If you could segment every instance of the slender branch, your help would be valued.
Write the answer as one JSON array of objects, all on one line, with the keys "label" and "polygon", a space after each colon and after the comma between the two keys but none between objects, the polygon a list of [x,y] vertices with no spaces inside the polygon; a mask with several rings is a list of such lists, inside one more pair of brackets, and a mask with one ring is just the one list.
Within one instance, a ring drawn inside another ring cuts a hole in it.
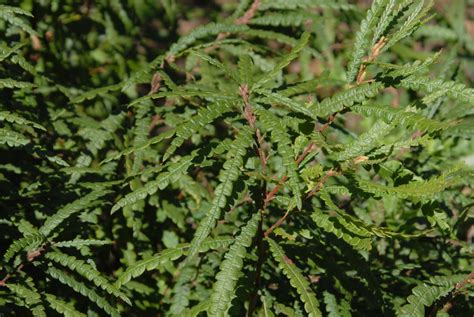
[{"label": "slender branch", "polygon": [[[273,189],[272,191],[268,193],[265,199],[265,208],[268,204],[274,197],[286,180],[288,175],[284,175]],[[268,229],[264,233],[265,237],[269,236],[272,232],[284,222],[292,209],[288,209],[283,216],[279,219]],[[310,152],[315,148],[315,144],[312,142],[310,142],[301,155],[297,158],[296,162],[299,168],[299,166]],[[337,172],[332,169],[326,173],[326,174],[318,185],[318,190],[310,192],[306,198],[311,197],[321,189],[325,181],[331,176],[335,175]],[[328,121],[317,131],[322,134],[330,125],[336,118],[337,112],[329,116]]]},{"label": "slender branch", "polygon": [[[249,307],[247,312],[247,316],[251,317],[253,314],[257,304],[258,296],[258,291],[261,286],[261,273],[263,264],[265,260],[265,249],[263,243],[263,231],[264,211],[267,206],[267,202],[264,196],[267,190],[267,182],[263,179],[259,193],[256,200],[257,212],[260,212],[260,217],[256,239],[257,252],[258,257],[254,284],[255,286],[249,297]],[[268,158],[265,154],[264,149],[265,142],[259,128],[256,125],[256,116],[254,115],[252,107],[249,100],[250,93],[248,85],[244,84],[239,87],[239,93],[241,96],[244,103],[244,117],[247,121],[251,129],[255,131],[255,136],[257,143],[256,149],[261,163],[264,176],[267,174],[267,164]],[[257,2],[257,7],[260,0],[256,0],[246,15]],[[254,15],[251,13],[250,18]]]},{"label": "slender branch", "polygon": [[254,312],[257,305],[258,295],[258,291],[261,287],[261,277],[262,267],[265,260],[266,252],[263,240],[264,233],[263,232],[263,226],[265,205],[264,201],[263,196],[266,191],[267,183],[263,180],[260,192],[260,196],[258,200],[258,211],[260,214],[260,220],[258,226],[256,241],[257,249],[257,254],[258,256],[256,269],[255,273],[254,288],[250,294],[249,301],[249,307],[247,311],[247,317],[252,317]]},{"label": "slender branch", "polygon": [[0,286],[6,286],[7,281],[12,277],[14,273],[18,273],[19,272],[29,263],[30,263],[43,254],[47,247],[48,246],[44,245],[35,250],[29,251],[27,253],[26,262],[21,262],[12,273],[7,273],[5,277],[1,280],[0,281]]},{"label": "slender branch", "polygon": [[288,209],[283,216],[276,221],[272,226],[265,231],[264,236],[267,237],[278,227],[285,221],[289,214],[291,210],[292,209]]},{"label": "slender branch", "polygon": [[387,43],[387,39],[383,35],[378,42],[372,47],[370,55],[365,58],[363,63],[360,66],[357,76],[356,83],[359,84],[363,83],[365,79],[366,73],[366,69],[367,65],[366,63],[374,61],[380,54],[382,49],[385,45]]},{"label": "slender branch", "polygon": [[[257,11],[261,1],[259,0],[254,0],[254,1],[247,11],[244,14],[244,15],[234,21],[234,24],[239,25],[245,25],[249,23],[254,16]],[[222,32],[218,34],[217,39],[218,40],[222,40],[227,37],[229,33],[223,32]]]},{"label": "slender branch", "polygon": [[307,198],[309,198],[313,196],[320,191],[323,187],[326,181],[332,176],[334,176],[340,173],[340,169],[333,169],[331,168],[330,170],[326,172],[326,173],[321,179],[319,183],[310,191],[306,197]]},{"label": "slender branch", "polygon": [[455,289],[458,290],[462,288],[466,285],[470,283],[470,284],[474,284],[474,271],[473,271],[463,280],[455,285]]},{"label": "slender branch", "polygon": [[469,274],[461,281],[458,283],[454,284],[454,289],[449,293],[447,297],[443,298],[440,302],[435,302],[432,306],[430,311],[428,315],[430,317],[435,317],[440,308],[441,309],[442,309],[448,305],[449,307],[453,305],[448,304],[460,293],[460,290],[468,284],[474,284],[474,271]]},{"label": "slender branch", "polygon": [[254,1],[252,4],[242,17],[236,19],[234,23],[238,25],[244,25],[249,23],[255,14],[258,9],[258,8],[260,5],[260,0],[254,0]]},{"label": "slender branch", "polygon": [[264,173],[266,172],[266,168],[268,159],[265,155],[263,148],[264,148],[264,140],[259,129],[256,126],[256,118],[253,112],[253,110],[249,101],[249,90],[248,85],[244,84],[239,87],[239,93],[243,100],[245,108],[244,109],[244,117],[247,121],[249,125],[255,132],[256,139],[258,144],[257,151],[262,167]]}]

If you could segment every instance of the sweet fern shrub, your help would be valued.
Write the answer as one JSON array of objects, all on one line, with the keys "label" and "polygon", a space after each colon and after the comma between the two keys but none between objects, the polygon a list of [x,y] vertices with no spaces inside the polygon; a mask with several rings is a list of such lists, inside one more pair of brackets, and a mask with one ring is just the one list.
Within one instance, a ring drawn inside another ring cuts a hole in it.
[{"label": "sweet fern shrub", "polygon": [[294,0],[189,1],[161,0],[121,1],[11,0],[0,6],[1,47],[0,166],[1,213],[0,316],[429,316],[474,316],[474,194],[474,1],[375,0],[371,1]]}]

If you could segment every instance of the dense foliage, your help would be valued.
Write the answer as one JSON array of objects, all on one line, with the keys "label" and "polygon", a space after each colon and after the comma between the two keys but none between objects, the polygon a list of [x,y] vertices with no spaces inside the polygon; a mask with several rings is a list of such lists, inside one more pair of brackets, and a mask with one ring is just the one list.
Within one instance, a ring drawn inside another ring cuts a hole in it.
[{"label": "dense foliage", "polygon": [[175,0],[81,1],[67,0],[11,0],[0,6],[1,51],[0,168],[1,213],[0,316],[207,316],[474,316],[474,194],[474,55],[474,1],[376,0],[372,1],[296,0],[187,1]]}]

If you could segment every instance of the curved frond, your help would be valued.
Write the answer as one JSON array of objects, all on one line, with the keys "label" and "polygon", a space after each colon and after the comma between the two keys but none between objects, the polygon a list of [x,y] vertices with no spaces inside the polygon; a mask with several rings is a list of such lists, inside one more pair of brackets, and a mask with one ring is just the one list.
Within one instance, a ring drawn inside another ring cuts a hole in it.
[{"label": "curved frond", "polygon": [[250,147],[253,142],[253,136],[251,130],[245,126],[239,132],[236,138],[232,143],[226,156],[226,160],[219,175],[220,184],[215,188],[215,195],[211,205],[211,209],[207,213],[205,217],[200,223],[194,235],[189,252],[188,258],[194,257],[197,253],[202,243],[207,237],[215,225],[221,213],[221,210],[226,206],[228,197],[232,194],[233,184],[239,177],[240,173],[240,168],[243,164],[243,159],[247,151],[247,148]]},{"label": "curved frond", "polygon": [[[117,280],[116,285],[119,287],[125,284],[133,278],[135,278],[141,275],[146,271],[154,270],[159,266],[171,261],[177,260],[186,253],[190,246],[190,244],[184,244],[175,248],[163,250],[163,251],[148,258],[138,261],[126,269],[126,271],[121,274]],[[203,242],[198,252],[206,252],[210,249],[222,248],[228,246],[233,240],[229,238],[218,238],[214,239],[209,239]]]},{"label": "curved frond", "polygon": [[22,299],[35,317],[46,317],[44,306],[42,305],[41,296],[37,289],[33,290],[22,285],[18,284],[9,283],[5,285],[18,297]]},{"label": "curved frond", "polygon": [[83,197],[78,199],[71,203],[65,206],[58,211],[52,216],[48,218],[43,225],[39,230],[40,233],[46,237],[57,227],[65,220],[74,214],[89,207],[98,200],[104,196],[110,193],[112,191],[102,188],[100,188],[91,192]]},{"label": "curved frond", "polygon": [[304,304],[305,311],[306,311],[309,317],[318,317],[322,316],[321,312],[319,309],[319,304],[317,300],[315,295],[311,289],[310,284],[302,274],[298,268],[285,254],[283,250],[274,240],[267,238],[267,240],[270,246],[270,250],[273,256],[278,263],[283,272],[290,282],[291,286],[295,288],[298,293],[301,297],[300,298]]},{"label": "curved frond", "polygon": [[163,158],[164,162],[172,155],[176,149],[180,147],[184,141],[190,138],[193,134],[197,133],[208,124],[212,123],[213,121],[226,112],[230,111],[232,108],[232,104],[228,102],[223,101],[221,102],[217,102],[206,107],[198,110],[196,115],[177,127],[176,130],[175,136],[172,141]]},{"label": "curved frond", "polygon": [[189,155],[180,158],[178,161],[169,163],[168,166],[167,171],[161,173],[157,176],[156,180],[147,182],[144,186],[137,189],[125,195],[125,196],[115,203],[111,210],[111,214],[122,208],[129,205],[133,204],[138,201],[142,200],[158,191],[158,189],[163,190],[172,182],[179,180],[180,177],[186,173],[188,169],[192,164],[192,162],[199,152],[193,150],[193,153]]},{"label": "curved frond", "polygon": [[312,212],[311,217],[316,225],[325,231],[334,234],[337,238],[342,239],[347,243],[355,248],[354,249],[367,251],[371,250],[372,246],[372,238],[370,233],[366,233],[366,234],[362,236],[348,230],[340,220],[344,218],[338,218],[332,217],[328,214],[319,209],[315,208],[313,214]]},{"label": "curved frond", "polygon": [[387,186],[360,179],[358,181],[359,187],[363,190],[376,196],[381,197],[388,195],[390,195],[402,198],[429,199],[443,191],[447,188],[458,182],[459,178],[449,171],[437,177],[434,177],[428,180],[419,180],[413,181],[407,184],[396,186]]},{"label": "curved frond", "polygon": [[447,96],[453,99],[471,104],[474,104],[474,88],[468,88],[463,84],[452,81],[446,81],[439,79],[432,79],[426,76],[417,76],[413,75],[408,77],[401,80],[400,83],[401,86],[407,88],[424,91],[428,93],[434,93],[438,96]]},{"label": "curved frond", "polygon": [[291,146],[293,143],[289,137],[284,124],[281,120],[270,112],[259,108],[256,112],[259,116],[259,118],[264,125],[266,130],[271,131],[271,139],[273,143],[277,145],[277,149],[279,156],[281,156],[286,173],[288,177],[288,185],[294,197],[296,205],[298,209],[302,209],[302,197],[299,184],[300,184],[298,171],[298,167],[295,161],[294,152]]},{"label": "curved frond", "polygon": [[16,114],[12,113],[8,111],[0,111],[0,121],[6,121],[8,122],[17,124],[21,126],[31,126],[37,129],[41,130],[46,131],[45,127],[35,122],[26,119]]},{"label": "curved frond", "polygon": [[299,53],[304,49],[308,42],[310,37],[310,33],[304,32],[300,39],[292,49],[289,54],[285,55],[277,64],[273,70],[263,76],[255,85],[256,88],[263,86],[266,83],[271,80],[276,76],[296,58],[297,58]]},{"label": "curved frond", "polygon": [[363,61],[364,56],[366,56],[368,52],[371,40],[370,35],[371,33],[379,22],[384,9],[388,1],[389,0],[373,0],[371,7],[367,12],[366,17],[362,21],[360,25],[360,30],[357,32],[355,40],[354,47],[352,54],[352,59],[348,66],[347,77],[347,82],[353,82],[356,77],[360,67]]},{"label": "curved frond", "polygon": [[374,115],[384,120],[388,124],[395,122],[405,126],[414,128],[423,131],[433,132],[441,130],[445,130],[453,126],[454,122],[450,121],[446,122],[442,122],[437,120],[427,118],[415,112],[398,109],[383,105],[363,104],[365,105],[358,105],[351,107],[353,111],[367,115]]},{"label": "curved frond", "polygon": [[450,293],[455,287],[456,283],[460,281],[463,277],[457,276],[450,277],[442,276],[430,277],[429,281],[423,282],[412,289],[412,294],[407,299],[408,304],[402,307],[399,316],[414,317],[425,317],[425,308],[429,307],[438,299]]},{"label": "curved frond", "polygon": [[71,270],[76,272],[83,277],[95,284],[95,285],[108,293],[113,295],[121,299],[125,302],[130,305],[131,303],[127,296],[120,291],[117,287],[112,284],[98,271],[89,264],[86,263],[82,260],[78,259],[74,256],[71,256],[58,251],[51,252],[46,252],[45,257],[53,262],[60,264],[63,266],[67,267]]},{"label": "curved frond", "polygon": [[210,36],[215,36],[221,33],[236,33],[243,32],[249,29],[246,25],[223,24],[217,23],[210,23],[203,26],[197,28],[192,31],[188,34],[180,38],[177,42],[172,45],[167,54],[167,56],[175,56],[182,51],[189,47],[194,43],[199,40],[203,39]]},{"label": "curved frond", "polygon": [[234,296],[235,288],[238,279],[241,274],[244,260],[246,254],[246,250],[251,244],[252,240],[256,233],[260,216],[257,212],[242,229],[240,234],[225,255],[223,260],[220,266],[220,270],[217,274],[210,300],[210,306],[208,310],[209,316],[221,316],[225,315]]},{"label": "curved frond", "polygon": [[72,304],[64,302],[64,301],[59,299],[55,296],[51,294],[45,294],[45,298],[49,303],[51,308],[52,308],[58,312],[66,317],[86,317],[86,315],[76,310]]},{"label": "curved frond", "polygon": [[346,107],[350,107],[356,103],[364,101],[377,95],[382,88],[383,88],[383,84],[379,82],[374,82],[376,83],[371,83],[359,85],[337,93],[331,97],[328,97],[324,99],[319,103],[312,106],[311,109],[317,116],[325,119],[331,114],[340,111]]},{"label": "curved frond", "polygon": [[346,145],[344,150],[340,152],[334,153],[334,158],[339,161],[345,161],[353,159],[366,153],[377,146],[383,141],[383,137],[387,135],[394,127],[394,125],[388,124],[379,119],[370,129],[370,130],[362,134],[350,144]]},{"label": "curved frond", "polygon": [[102,309],[110,316],[115,317],[119,317],[120,313],[104,298],[97,294],[94,290],[89,288],[83,283],[77,280],[73,277],[66,273],[54,267],[49,267],[47,273],[53,278],[70,287],[75,291],[88,298],[92,302]]},{"label": "curved frond", "polygon": [[6,144],[7,146],[14,147],[18,147],[23,146],[30,143],[30,139],[26,138],[23,134],[17,132],[6,128],[0,128],[0,144]]},{"label": "curved frond", "polygon": [[54,243],[55,248],[56,247],[70,247],[80,249],[85,246],[93,246],[91,245],[99,246],[103,245],[110,244],[113,242],[108,240],[87,239],[73,239],[75,240],[63,241]]},{"label": "curved frond", "polygon": [[37,247],[42,244],[45,240],[45,238],[41,233],[37,232],[33,232],[32,234],[28,234],[12,243],[7,250],[4,255],[4,261],[7,262],[17,253],[22,250],[31,245]]}]

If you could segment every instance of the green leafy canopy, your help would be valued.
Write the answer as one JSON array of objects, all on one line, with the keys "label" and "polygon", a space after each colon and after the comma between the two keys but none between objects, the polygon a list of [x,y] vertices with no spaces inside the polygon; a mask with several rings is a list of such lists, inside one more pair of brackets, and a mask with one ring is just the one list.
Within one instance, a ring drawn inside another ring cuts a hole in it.
[{"label": "green leafy canopy", "polygon": [[474,137],[474,2],[470,0],[448,1],[412,0],[241,0],[237,1],[153,0],[131,1],[14,0],[0,2],[0,210],[0,316],[374,316],[473,316]]}]

